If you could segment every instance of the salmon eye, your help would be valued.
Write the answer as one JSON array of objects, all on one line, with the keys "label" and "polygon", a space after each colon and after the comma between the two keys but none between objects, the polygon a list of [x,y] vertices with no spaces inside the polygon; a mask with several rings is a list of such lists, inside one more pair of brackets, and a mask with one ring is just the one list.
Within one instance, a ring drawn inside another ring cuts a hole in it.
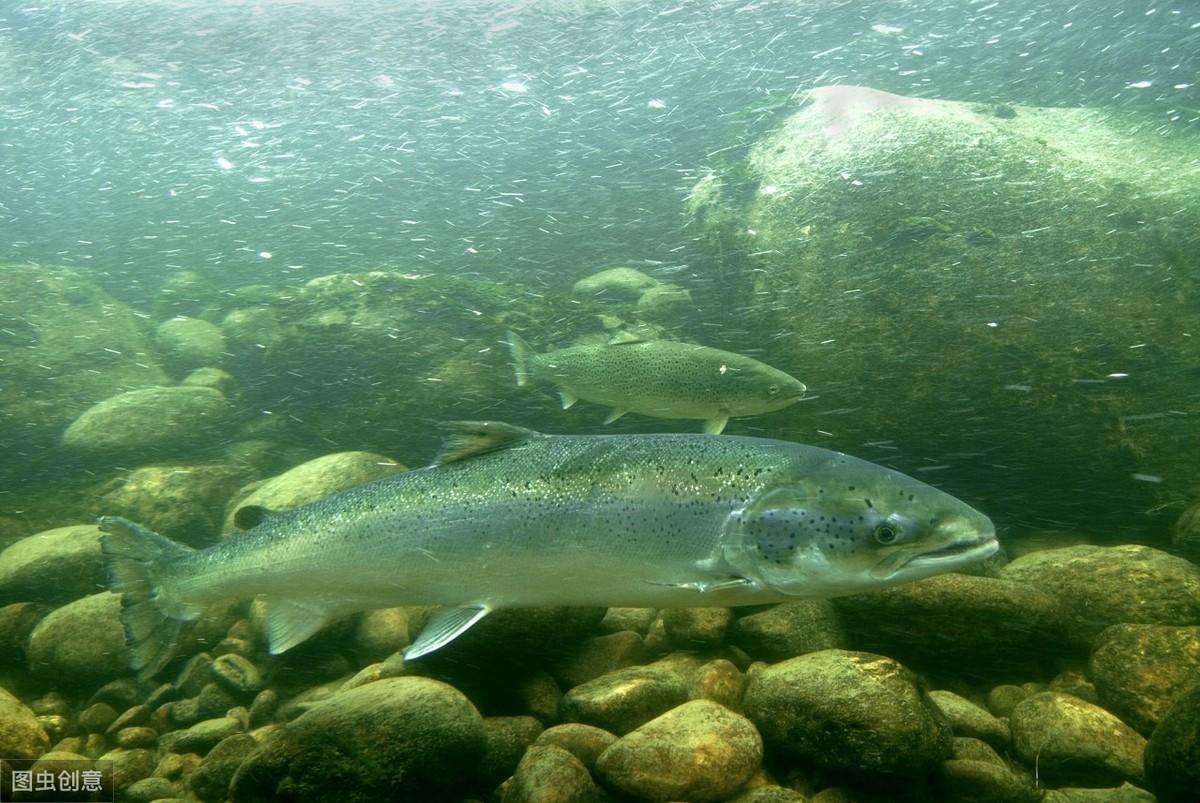
[{"label": "salmon eye", "polygon": [[887,523],[883,523],[876,527],[874,534],[876,541],[881,544],[887,545],[895,542],[899,536],[899,531],[894,525]]},{"label": "salmon eye", "polygon": [[780,391],[780,386],[772,384],[767,389],[767,393],[772,396],[777,395]]}]

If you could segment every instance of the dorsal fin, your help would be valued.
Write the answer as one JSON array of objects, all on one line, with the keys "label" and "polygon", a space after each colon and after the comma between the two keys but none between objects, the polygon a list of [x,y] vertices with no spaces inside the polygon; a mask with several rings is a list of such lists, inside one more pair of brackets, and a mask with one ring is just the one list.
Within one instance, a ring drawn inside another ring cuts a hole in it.
[{"label": "dorsal fin", "polygon": [[639,343],[649,342],[646,338],[642,336],[629,331],[620,331],[613,335],[605,344],[610,346],[621,345],[629,345]]},{"label": "dorsal fin", "polygon": [[517,426],[495,421],[448,421],[442,425],[449,432],[433,465],[443,465],[499,450],[513,447],[534,438],[542,437],[541,433]]}]

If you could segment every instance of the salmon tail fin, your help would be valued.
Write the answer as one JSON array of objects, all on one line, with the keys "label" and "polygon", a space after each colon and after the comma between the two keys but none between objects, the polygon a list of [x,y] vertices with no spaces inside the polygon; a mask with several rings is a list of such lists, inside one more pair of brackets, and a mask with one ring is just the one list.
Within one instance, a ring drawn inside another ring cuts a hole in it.
[{"label": "salmon tail fin", "polygon": [[524,387],[528,384],[530,377],[530,363],[532,356],[536,354],[527,342],[510,329],[507,333],[507,340],[513,361],[516,381],[518,387]]},{"label": "salmon tail fin", "polygon": [[104,516],[97,521],[102,533],[101,546],[106,563],[109,590],[121,594],[122,606],[120,616],[130,654],[130,666],[143,681],[156,674],[175,656],[184,622],[195,618],[200,610],[174,600],[162,593],[159,581],[163,568],[173,561],[195,551],[121,517]]}]

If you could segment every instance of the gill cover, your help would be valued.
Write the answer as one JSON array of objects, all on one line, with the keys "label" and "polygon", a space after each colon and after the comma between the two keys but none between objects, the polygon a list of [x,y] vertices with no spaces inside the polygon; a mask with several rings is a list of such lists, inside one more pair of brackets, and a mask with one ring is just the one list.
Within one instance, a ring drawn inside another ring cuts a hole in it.
[{"label": "gill cover", "polygon": [[720,543],[721,561],[739,575],[784,594],[803,594],[812,583],[807,569],[820,569],[826,562],[826,557],[813,542],[808,524],[810,497],[802,487],[786,486],[772,489],[752,501],[744,508],[731,514],[726,523]]}]

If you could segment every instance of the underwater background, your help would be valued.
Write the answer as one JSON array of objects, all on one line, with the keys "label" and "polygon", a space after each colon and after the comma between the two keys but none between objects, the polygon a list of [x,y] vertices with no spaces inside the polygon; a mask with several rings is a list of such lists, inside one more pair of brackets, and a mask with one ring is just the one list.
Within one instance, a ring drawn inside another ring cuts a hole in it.
[{"label": "underwater background", "polygon": [[[1200,427],[1200,9],[1188,2],[454,2],[94,2],[5,5],[0,27],[0,688],[0,759],[112,763],[117,799],[690,800],[1200,800]],[[395,608],[345,618],[285,656],[266,655],[261,605],[232,601],[203,615],[178,661],[151,683],[134,681],[101,561],[96,516],[118,514],[199,549],[234,533],[239,508],[290,507],[433,459],[445,419],[498,420],[560,434],[694,432],[699,422],[628,415],[602,426],[606,409],[585,401],[563,410],[549,385],[517,388],[506,337],[512,329],[540,352],[627,336],[690,342],[754,357],[801,380],[808,396],[780,411],[730,420],[725,431],[825,446],[900,470],[965,500],[994,519],[1006,554],[977,569],[866,595],[756,609],[506,611],[421,664],[397,657],[431,612]]]}]

